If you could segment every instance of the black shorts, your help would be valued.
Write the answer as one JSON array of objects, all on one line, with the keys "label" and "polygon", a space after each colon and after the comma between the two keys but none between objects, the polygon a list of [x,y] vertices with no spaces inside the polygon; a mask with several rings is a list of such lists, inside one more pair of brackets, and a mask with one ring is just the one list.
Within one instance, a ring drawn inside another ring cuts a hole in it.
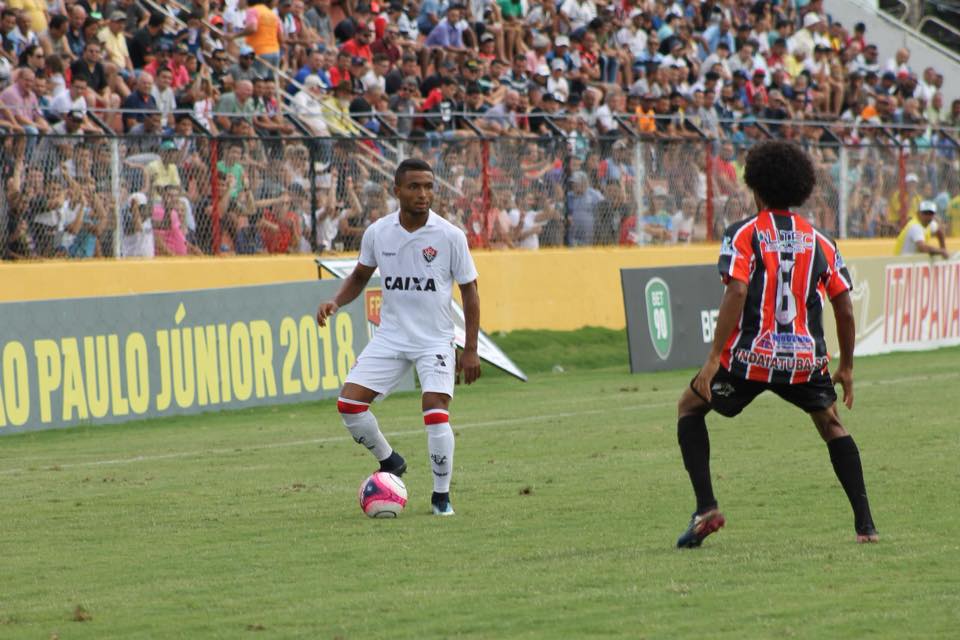
[{"label": "black shorts", "polygon": [[794,384],[772,383],[748,380],[734,376],[727,370],[721,367],[711,381],[711,396],[710,407],[718,413],[727,417],[735,417],[759,395],[768,390],[808,413],[820,411],[831,407],[838,399],[832,382],[828,374],[816,371],[808,382]]}]

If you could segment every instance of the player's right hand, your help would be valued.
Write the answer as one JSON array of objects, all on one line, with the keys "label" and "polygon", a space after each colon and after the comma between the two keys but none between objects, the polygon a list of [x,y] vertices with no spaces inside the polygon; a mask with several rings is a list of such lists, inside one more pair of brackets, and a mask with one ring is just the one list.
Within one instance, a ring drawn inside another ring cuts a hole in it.
[{"label": "player's right hand", "polygon": [[711,385],[714,377],[719,369],[719,360],[711,356],[706,361],[697,374],[692,383],[693,390],[699,395],[701,399],[708,403],[711,401]]},{"label": "player's right hand", "polygon": [[319,304],[316,315],[318,324],[322,327],[326,325],[326,320],[338,311],[339,307],[334,301],[327,301]]}]

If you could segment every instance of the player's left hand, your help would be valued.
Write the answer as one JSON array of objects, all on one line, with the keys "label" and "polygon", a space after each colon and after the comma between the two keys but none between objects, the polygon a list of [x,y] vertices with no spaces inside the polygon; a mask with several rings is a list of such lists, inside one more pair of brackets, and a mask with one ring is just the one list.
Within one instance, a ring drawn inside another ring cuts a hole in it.
[{"label": "player's left hand", "polygon": [[465,384],[469,385],[476,381],[481,375],[480,360],[477,351],[464,351],[458,354],[456,368],[456,378],[459,383],[461,371],[463,373]]},{"label": "player's left hand", "polygon": [[848,409],[852,409],[854,397],[853,390],[853,376],[852,369],[848,368],[838,368],[832,377],[832,383],[835,385],[840,382],[843,392],[843,403]]}]

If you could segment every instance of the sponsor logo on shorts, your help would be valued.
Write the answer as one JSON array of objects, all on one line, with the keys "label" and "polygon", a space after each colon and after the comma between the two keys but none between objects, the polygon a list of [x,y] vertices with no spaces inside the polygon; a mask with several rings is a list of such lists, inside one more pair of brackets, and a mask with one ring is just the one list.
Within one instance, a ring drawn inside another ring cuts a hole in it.
[{"label": "sponsor logo on shorts", "polygon": [[445,355],[441,354],[435,354],[437,361],[437,363],[436,363],[438,367],[446,367]]},{"label": "sponsor logo on shorts", "polygon": [[828,365],[828,358],[824,356],[817,357],[809,356],[774,356],[744,349],[737,349],[734,353],[734,358],[741,363],[778,371],[805,372],[819,371]]},{"label": "sponsor logo on shorts", "polygon": [[436,257],[438,253],[436,249],[431,246],[428,246],[422,250],[423,256],[427,263],[431,263]]},{"label": "sponsor logo on shorts", "polygon": [[711,394],[715,396],[722,397],[727,397],[732,396],[735,390],[733,386],[729,383],[714,383],[711,387]]}]

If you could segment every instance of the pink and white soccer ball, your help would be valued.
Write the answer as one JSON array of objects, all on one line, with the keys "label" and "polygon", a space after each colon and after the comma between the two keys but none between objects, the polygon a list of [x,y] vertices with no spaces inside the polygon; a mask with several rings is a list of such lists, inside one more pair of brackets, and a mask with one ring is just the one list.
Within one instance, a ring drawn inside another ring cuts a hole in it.
[{"label": "pink and white soccer ball", "polygon": [[398,476],[385,472],[375,472],[360,485],[359,492],[359,501],[361,508],[368,517],[375,518],[396,518],[403,509],[407,501],[407,491],[405,485]]}]

